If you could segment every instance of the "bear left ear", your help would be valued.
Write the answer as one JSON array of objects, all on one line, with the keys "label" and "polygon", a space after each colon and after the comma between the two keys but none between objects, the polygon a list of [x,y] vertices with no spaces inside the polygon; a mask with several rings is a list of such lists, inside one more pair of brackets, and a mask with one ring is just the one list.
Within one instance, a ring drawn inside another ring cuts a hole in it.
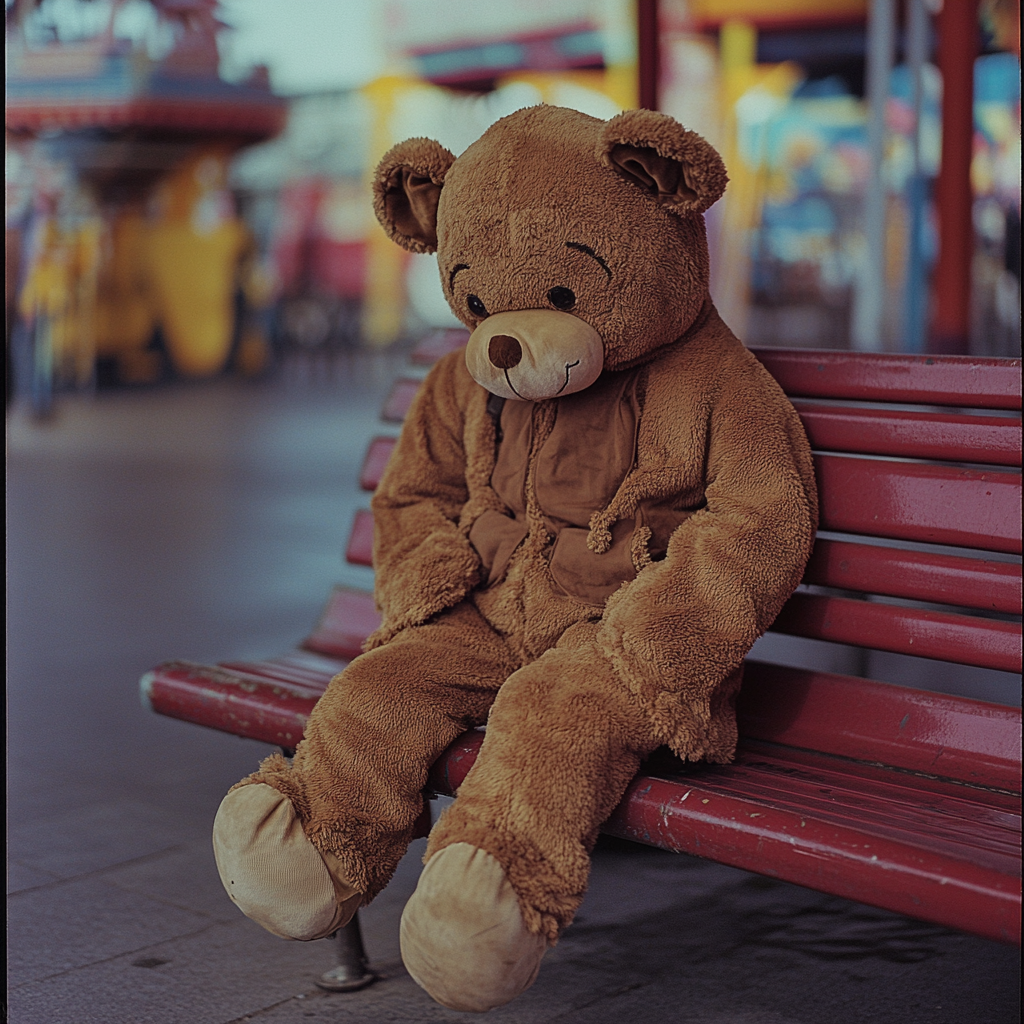
[{"label": "bear left ear", "polygon": [[435,141],[424,138],[415,138],[399,143],[386,153],[378,165],[373,180],[373,197],[376,216],[391,239],[407,250],[418,253],[433,253],[437,247],[437,209],[446,174],[456,159],[452,153]]},{"label": "bear left ear", "polygon": [[702,214],[723,195],[728,179],[724,164],[718,152],[699,135],[685,128],[669,116],[648,110],[630,110],[616,116],[605,125],[598,145],[597,156],[601,163],[650,194],[660,204],[680,216]]}]

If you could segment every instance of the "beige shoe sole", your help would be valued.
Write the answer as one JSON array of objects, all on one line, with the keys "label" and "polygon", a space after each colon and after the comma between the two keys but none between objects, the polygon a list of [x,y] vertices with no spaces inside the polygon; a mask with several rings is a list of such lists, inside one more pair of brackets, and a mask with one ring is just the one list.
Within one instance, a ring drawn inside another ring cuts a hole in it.
[{"label": "beige shoe sole", "polygon": [[424,867],[417,888],[405,907],[401,922],[400,937],[403,961],[413,979],[441,1005],[457,1010],[483,1012],[509,1002],[533,984],[547,945],[545,938],[530,933],[523,922],[517,897],[496,858],[467,843],[456,843],[435,854]]},{"label": "beige shoe sole", "polygon": [[325,937],[351,921],[361,902],[361,894],[333,877],[324,859],[308,839],[289,799],[272,787],[261,782],[234,789],[224,798],[217,813],[213,831],[213,847],[220,878],[230,898],[245,915],[278,937],[305,941]]}]

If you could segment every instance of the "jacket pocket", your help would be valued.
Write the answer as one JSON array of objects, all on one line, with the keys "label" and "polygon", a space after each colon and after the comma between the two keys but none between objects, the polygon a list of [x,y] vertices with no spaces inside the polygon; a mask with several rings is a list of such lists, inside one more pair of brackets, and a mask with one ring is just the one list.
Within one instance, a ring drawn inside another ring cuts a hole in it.
[{"label": "jacket pocket", "polygon": [[647,543],[647,550],[652,561],[659,561],[665,558],[670,538],[675,531],[707,503],[702,501],[693,508],[679,509],[673,508],[669,503],[642,505],[638,511],[638,522],[650,529],[651,533]]},{"label": "jacket pocket", "polygon": [[566,594],[591,605],[603,606],[608,597],[623,583],[637,577],[630,553],[631,541],[635,525],[632,519],[617,521],[612,528],[612,546],[604,554],[596,554],[587,547],[588,529],[564,527],[558,534],[550,553],[549,568],[555,583]]},{"label": "jacket pocket", "polygon": [[488,576],[486,586],[494,584],[503,576],[513,553],[527,535],[528,529],[526,525],[495,510],[487,510],[477,518],[469,532],[469,541],[478,554]]}]

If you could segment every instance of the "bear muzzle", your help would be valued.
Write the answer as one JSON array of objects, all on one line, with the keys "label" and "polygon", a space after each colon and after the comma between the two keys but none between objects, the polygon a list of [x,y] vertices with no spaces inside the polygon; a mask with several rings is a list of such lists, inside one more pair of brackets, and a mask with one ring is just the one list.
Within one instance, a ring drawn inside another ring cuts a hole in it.
[{"label": "bear muzzle", "polygon": [[471,335],[466,350],[466,366],[475,380],[490,392],[503,398],[528,401],[539,401],[574,393],[589,387],[600,376],[604,361],[604,347],[600,336],[593,327],[570,313],[540,309],[531,309],[498,313],[487,318]]}]

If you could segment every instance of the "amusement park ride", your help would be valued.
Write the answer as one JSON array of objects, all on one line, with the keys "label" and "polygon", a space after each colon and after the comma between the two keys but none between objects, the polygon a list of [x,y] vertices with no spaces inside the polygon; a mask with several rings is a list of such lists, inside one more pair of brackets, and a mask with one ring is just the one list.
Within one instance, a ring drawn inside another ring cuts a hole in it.
[{"label": "amusement park ride", "polygon": [[[235,298],[251,243],[226,188],[228,158],[239,149],[275,135],[285,123],[286,103],[271,94],[265,68],[242,85],[225,82],[218,73],[216,0],[152,0],[159,19],[175,40],[167,54],[154,60],[145,49],[115,35],[115,18],[124,1],[112,4],[106,30],[95,39],[34,47],[25,42],[24,24],[36,5],[18,3],[8,26],[9,66],[6,118],[7,139],[41,165],[20,224],[14,225],[22,270],[19,301],[27,377],[36,412],[47,412],[54,384],[88,384],[97,369],[125,383],[147,382],[160,375],[163,358],[151,345],[158,334],[176,372],[201,377],[222,369],[236,343]],[[42,180],[55,167],[65,169],[49,189]],[[249,351],[249,360],[259,362],[260,352]]]}]

